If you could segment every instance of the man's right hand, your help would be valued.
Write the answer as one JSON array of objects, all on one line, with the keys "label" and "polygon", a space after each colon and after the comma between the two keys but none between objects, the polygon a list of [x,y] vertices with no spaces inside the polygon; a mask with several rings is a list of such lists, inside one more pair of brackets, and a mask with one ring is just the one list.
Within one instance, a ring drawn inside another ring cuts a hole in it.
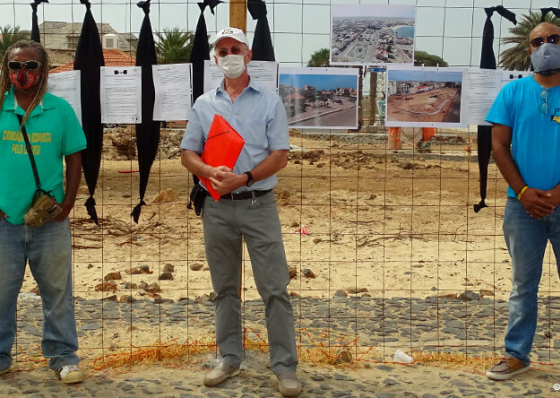
[{"label": "man's right hand", "polygon": [[1,209],[0,211],[0,219],[5,218],[7,218],[7,216]]},{"label": "man's right hand", "polygon": [[537,189],[532,188],[528,188],[521,197],[520,201],[527,211],[530,216],[536,219],[540,219],[550,214],[554,211],[554,206],[550,203],[551,193]]}]

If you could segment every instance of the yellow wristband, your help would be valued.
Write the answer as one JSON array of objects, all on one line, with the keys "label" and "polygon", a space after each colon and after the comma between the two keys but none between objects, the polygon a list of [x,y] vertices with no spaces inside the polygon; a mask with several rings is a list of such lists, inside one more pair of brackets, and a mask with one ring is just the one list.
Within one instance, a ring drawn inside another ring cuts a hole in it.
[{"label": "yellow wristband", "polygon": [[528,188],[527,184],[526,186],[523,187],[520,191],[517,196],[518,200],[520,200],[522,196]]}]

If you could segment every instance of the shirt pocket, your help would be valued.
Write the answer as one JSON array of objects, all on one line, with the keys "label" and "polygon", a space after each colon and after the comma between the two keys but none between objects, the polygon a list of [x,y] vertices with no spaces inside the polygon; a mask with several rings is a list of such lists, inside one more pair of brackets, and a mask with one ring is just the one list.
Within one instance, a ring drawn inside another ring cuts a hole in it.
[{"label": "shirt pocket", "polygon": [[244,130],[242,134],[246,144],[252,146],[260,148],[268,148],[268,140],[266,134],[266,118],[252,118],[250,119],[246,119],[243,124]]}]

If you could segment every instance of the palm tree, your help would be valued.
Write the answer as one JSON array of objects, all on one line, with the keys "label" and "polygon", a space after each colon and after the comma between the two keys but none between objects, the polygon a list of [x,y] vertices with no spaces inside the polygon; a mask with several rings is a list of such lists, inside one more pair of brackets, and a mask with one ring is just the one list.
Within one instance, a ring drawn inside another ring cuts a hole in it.
[{"label": "palm tree", "polygon": [[[542,14],[539,12],[530,12],[529,15],[523,15],[520,22],[514,27],[509,29],[511,36],[502,39],[501,44],[513,44],[514,46],[501,52],[500,57],[500,66],[507,70],[528,70],[531,64],[530,57],[526,51],[529,45],[528,38],[530,33],[541,21]],[[548,13],[545,18],[545,21],[560,26],[560,19],[556,17],[551,13]]]},{"label": "palm tree", "polygon": [[322,48],[312,54],[310,59],[307,65],[309,67],[329,67],[330,65],[330,52],[328,48]]},{"label": "palm tree", "polygon": [[169,29],[164,28],[163,33],[159,32],[155,34],[159,40],[156,44],[156,50],[159,64],[178,63],[186,63],[190,58],[194,40],[194,34],[191,32],[184,32],[177,28]]},{"label": "palm tree", "polygon": [[30,40],[30,31],[24,30],[20,30],[20,27],[16,25],[12,28],[9,24],[1,28],[0,29],[0,59],[3,58],[6,51],[11,45],[20,40]]}]

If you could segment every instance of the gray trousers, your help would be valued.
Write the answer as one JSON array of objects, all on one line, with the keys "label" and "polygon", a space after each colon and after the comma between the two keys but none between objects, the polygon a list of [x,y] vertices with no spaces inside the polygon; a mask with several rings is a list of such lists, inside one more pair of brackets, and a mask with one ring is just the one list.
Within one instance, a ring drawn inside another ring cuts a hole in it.
[{"label": "gray trousers", "polygon": [[206,256],[216,297],[214,302],[215,308],[216,339],[223,362],[231,366],[238,367],[241,363],[243,354],[242,337],[242,328],[239,291],[241,275],[242,257],[242,236],[246,242],[258,291],[265,305],[265,315],[270,351],[271,369],[276,375],[296,370],[297,358],[293,312],[287,288],[289,281],[289,273],[282,239],[281,230],[274,194],[271,192],[259,198],[235,201],[223,199],[216,203],[209,195],[205,201],[202,217],[204,233]]}]

